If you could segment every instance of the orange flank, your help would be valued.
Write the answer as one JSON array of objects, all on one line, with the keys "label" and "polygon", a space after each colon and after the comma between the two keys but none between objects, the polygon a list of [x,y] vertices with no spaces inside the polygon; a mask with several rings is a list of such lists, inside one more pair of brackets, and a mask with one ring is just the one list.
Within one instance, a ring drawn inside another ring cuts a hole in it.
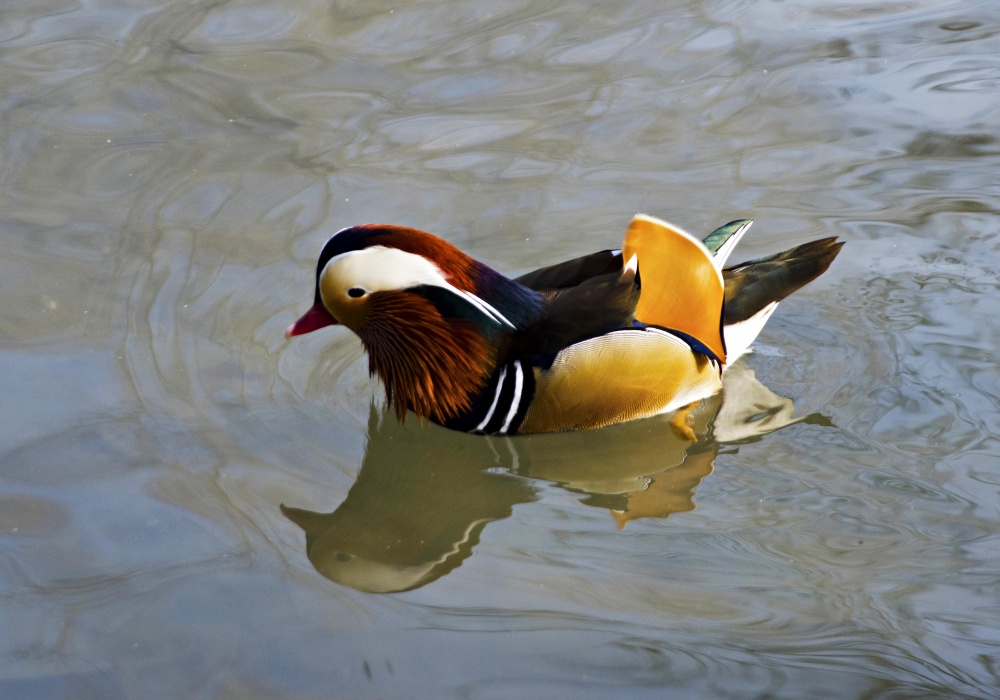
[{"label": "orange flank", "polygon": [[714,393],[721,388],[720,372],[702,355],[693,353],[685,342],[665,331],[649,329],[618,331],[577,343],[561,351],[549,369],[535,368],[536,393],[519,430],[522,434],[589,429],[673,411]]},{"label": "orange flank", "polygon": [[636,318],[643,323],[679,331],[695,338],[709,348],[721,362],[725,362],[726,352],[721,329],[721,320],[725,290],[722,275],[715,265],[710,252],[701,242],[682,230],[664,221],[640,213],[634,217],[626,233],[623,244],[623,258],[627,263],[634,254],[638,259],[638,269],[642,289],[636,312]]}]

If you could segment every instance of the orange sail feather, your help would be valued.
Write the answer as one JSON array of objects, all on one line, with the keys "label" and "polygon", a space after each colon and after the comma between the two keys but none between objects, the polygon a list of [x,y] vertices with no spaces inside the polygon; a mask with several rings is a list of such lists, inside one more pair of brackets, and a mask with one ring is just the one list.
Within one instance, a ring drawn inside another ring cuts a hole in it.
[{"label": "orange sail feather", "polygon": [[664,221],[640,213],[634,217],[625,235],[623,246],[623,259],[627,261],[636,255],[642,288],[636,311],[636,317],[640,322],[682,332],[701,342],[721,361],[725,361],[726,351],[721,328],[721,322],[725,290],[722,275],[713,262],[711,254],[701,242],[682,230]]}]

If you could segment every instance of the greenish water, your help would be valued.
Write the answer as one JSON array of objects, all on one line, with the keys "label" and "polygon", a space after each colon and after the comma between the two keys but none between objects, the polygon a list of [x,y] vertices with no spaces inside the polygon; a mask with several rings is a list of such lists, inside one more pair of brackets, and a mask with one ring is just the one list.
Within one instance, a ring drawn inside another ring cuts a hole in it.
[{"label": "greenish water", "polygon": [[[664,698],[996,698],[1000,681],[1000,379],[996,368],[1000,184],[1000,5],[983,0],[558,3],[539,2],[125,2],[47,0],[7,3],[0,13],[0,623],[0,698]],[[367,220],[405,224],[440,234],[485,262],[511,274],[616,244],[631,215],[642,210],[702,234],[735,217],[757,220],[734,261],[835,234],[848,243],[828,274],[783,303],[749,356],[735,368],[726,393],[697,410],[693,448],[657,419],[595,432],[505,440],[473,438],[385,415],[358,341],[334,328],[287,343],[282,330],[310,305],[315,255],[330,232]]]}]

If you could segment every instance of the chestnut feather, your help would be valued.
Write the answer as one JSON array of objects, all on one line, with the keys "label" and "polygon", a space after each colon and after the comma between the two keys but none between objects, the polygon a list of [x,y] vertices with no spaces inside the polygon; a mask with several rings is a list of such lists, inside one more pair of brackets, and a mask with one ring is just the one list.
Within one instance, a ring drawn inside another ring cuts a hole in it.
[{"label": "chestnut feather", "polygon": [[369,355],[369,370],[380,377],[385,386],[387,401],[402,422],[408,408],[422,418],[431,418],[440,424],[470,409],[473,395],[482,390],[495,367],[495,351],[471,322],[461,319],[445,319],[431,302],[420,295],[404,291],[384,291],[370,294],[367,318],[357,331]]}]

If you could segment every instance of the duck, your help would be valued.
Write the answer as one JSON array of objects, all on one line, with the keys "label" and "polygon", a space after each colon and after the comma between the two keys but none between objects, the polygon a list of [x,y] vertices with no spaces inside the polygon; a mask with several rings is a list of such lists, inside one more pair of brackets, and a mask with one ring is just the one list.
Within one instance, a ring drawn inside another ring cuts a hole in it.
[{"label": "duck", "polygon": [[406,226],[369,223],[342,229],[325,241],[315,271],[314,303],[285,333],[287,339],[333,326],[344,326],[358,337],[368,355],[369,373],[382,381],[388,406],[404,422],[408,413],[450,429],[486,435],[519,435],[591,429],[673,412],[673,427],[694,440],[683,420],[684,413],[721,390],[723,374],[734,361],[747,352],[780,301],[827,270],[844,244],[835,237],[822,238],[773,255],[726,267],[731,252],[753,223],[749,220],[730,221],[700,240],[681,228],[652,216],[638,213],[628,225],[620,248],[600,251],[537,269],[511,279],[437,236]]}]

